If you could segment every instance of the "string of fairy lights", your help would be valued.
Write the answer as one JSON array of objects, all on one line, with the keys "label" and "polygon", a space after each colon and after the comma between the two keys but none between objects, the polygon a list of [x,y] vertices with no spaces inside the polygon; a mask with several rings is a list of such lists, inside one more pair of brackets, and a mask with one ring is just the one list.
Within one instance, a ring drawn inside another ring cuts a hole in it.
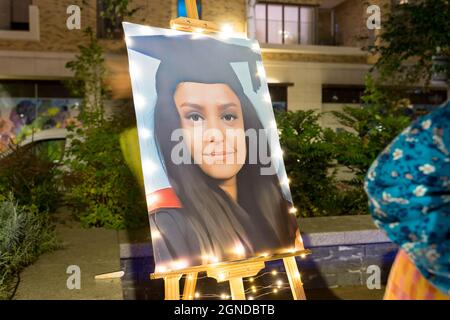
[{"label": "string of fairy lights", "polygon": [[[264,296],[273,294],[277,294],[281,292],[286,290],[290,290],[290,285],[281,279],[282,276],[287,274],[285,273],[287,272],[275,270],[265,272],[261,274],[247,279],[243,279],[244,284],[247,283],[247,287],[244,291],[244,293],[247,297],[248,300],[256,300]],[[193,298],[196,299],[217,299],[226,300],[231,299],[231,295],[227,292],[223,292],[219,294],[215,293],[203,293],[196,291]],[[274,283],[267,285],[255,285],[254,283],[260,278],[261,278],[267,275],[271,275],[275,278]],[[207,276],[203,276],[196,278],[199,280],[207,278]]]}]

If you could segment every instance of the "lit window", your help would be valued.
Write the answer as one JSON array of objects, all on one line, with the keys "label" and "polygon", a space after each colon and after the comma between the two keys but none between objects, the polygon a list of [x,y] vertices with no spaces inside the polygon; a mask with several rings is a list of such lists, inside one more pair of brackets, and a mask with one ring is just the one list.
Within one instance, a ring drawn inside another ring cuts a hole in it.
[{"label": "lit window", "polygon": [[255,17],[256,39],[260,42],[265,43],[288,44],[315,44],[316,15],[317,7],[277,4],[272,4],[260,3],[255,6]]},{"label": "lit window", "polygon": [[0,30],[29,30],[29,6],[32,5],[32,1],[28,0],[16,1],[9,0],[5,1],[0,1],[1,6],[0,9]]}]

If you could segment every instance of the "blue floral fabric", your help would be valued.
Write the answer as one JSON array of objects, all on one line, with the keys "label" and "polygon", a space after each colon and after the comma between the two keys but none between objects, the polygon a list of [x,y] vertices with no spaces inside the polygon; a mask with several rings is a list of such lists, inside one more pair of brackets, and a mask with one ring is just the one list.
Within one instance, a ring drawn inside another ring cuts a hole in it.
[{"label": "blue floral fabric", "polygon": [[408,254],[424,277],[445,294],[450,295],[450,102],[418,120],[400,134],[378,157],[369,170],[365,182],[365,188],[369,198],[369,206],[373,217],[377,226],[385,230],[389,238],[403,248]]}]

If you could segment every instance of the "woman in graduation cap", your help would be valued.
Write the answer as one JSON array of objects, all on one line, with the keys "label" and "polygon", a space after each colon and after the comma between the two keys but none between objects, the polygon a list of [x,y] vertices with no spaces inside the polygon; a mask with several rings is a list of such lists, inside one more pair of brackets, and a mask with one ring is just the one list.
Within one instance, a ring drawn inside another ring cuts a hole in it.
[{"label": "woman in graduation cap", "polygon": [[[263,127],[254,106],[244,92],[243,87],[232,67],[231,62],[248,62],[252,89],[256,92],[261,85],[257,72],[257,61],[261,60],[260,55],[245,46],[228,44],[213,38],[205,37],[193,40],[190,35],[172,36],[147,36],[133,37],[129,48],[161,61],[156,74],[155,136],[161,157],[172,188],[152,195],[153,199],[165,199],[157,202],[149,209],[155,260],[158,270],[235,260],[283,251],[302,248],[300,236],[295,218],[289,211],[292,205],[283,196],[277,174],[261,175],[262,165],[259,158],[255,164],[249,164],[250,145],[244,131],[251,129],[259,133]],[[177,164],[173,160],[173,151],[180,142],[171,140],[173,132],[183,129],[182,140],[193,162]],[[195,148],[196,142],[201,148]]]}]

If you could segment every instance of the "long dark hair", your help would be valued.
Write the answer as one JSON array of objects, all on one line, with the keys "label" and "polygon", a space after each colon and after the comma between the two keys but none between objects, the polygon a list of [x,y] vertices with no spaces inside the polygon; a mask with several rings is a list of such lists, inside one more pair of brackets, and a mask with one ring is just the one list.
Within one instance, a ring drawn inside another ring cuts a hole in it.
[{"label": "long dark hair", "polygon": [[[158,96],[155,112],[155,134],[159,149],[160,156],[164,161],[166,170],[171,184],[182,205],[182,212],[185,217],[190,229],[194,230],[203,254],[212,254],[222,261],[232,259],[231,250],[237,241],[244,247],[246,257],[260,253],[294,246],[295,233],[297,227],[292,215],[288,212],[289,204],[283,196],[277,175],[261,175],[260,170],[263,166],[258,159],[257,164],[249,164],[248,155],[245,163],[237,176],[238,203],[219,187],[219,181],[205,174],[197,164],[174,164],[171,159],[172,149],[179,141],[171,141],[172,132],[181,127],[180,118],[173,97],[174,91],[168,94]],[[243,91],[241,85],[236,78],[232,83],[227,83],[233,90],[241,102],[245,130],[251,128],[258,131],[263,128],[253,105]],[[249,151],[249,141],[246,137],[246,146]]]}]

